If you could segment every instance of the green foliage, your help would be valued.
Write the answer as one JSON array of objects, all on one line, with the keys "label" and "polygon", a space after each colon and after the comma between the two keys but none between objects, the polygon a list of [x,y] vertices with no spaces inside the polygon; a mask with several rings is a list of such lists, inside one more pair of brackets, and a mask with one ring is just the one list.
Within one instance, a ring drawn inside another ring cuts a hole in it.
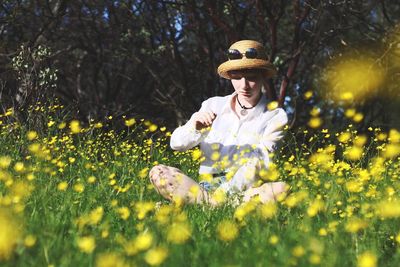
[{"label": "green foliage", "polygon": [[[0,116],[0,136],[1,151],[0,160],[0,257],[2,266],[123,266],[157,264],[165,266],[357,266],[393,266],[400,258],[399,245],[400,241],[399,176],[400,135],[396,130],[386,133],[377,128],[371,128],[369,138],[365,139],[352,126],[339,132],[313,130],[308,128],[294,132],[287,132],[285,141],[274,157],[275,168],[270,169],[279,173],[279,178],[292,186],[287,197],[279,197],[277,203],[259,203],[256,199],[239,205],[226,204],[215,208],[200,205],[180,206],[163,200],[149,183],[148,174],[151,167],[159,163],[179,167],[195,179],[199,162],[192,159],[192,151],[174,152],[168,148],[169,131],[146,120],[114,119],[102,123],[93,121],[86,125],[69,118],[57,118],[61,106],[32,107],[31,112],[46,113],[44,120],[47,130],[40,133],[6,118],[14,116],[11,111]],[[120,133],[107,129],[107,124],[113,121],[127,127]],[[360,147],[365,154],[350,153],[352,147]],[[221,233],[221,224],[228,230]],[[305,140],[301,144],[295,140]]]}]

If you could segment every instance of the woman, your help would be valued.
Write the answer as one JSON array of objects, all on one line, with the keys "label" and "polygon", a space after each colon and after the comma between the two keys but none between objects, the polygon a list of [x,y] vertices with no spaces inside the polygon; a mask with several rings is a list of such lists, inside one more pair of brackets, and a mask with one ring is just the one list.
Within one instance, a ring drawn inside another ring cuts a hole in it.
[{"label": "woman", "polygon": [[267,169],[269,164],[269,152],[273,151],[275,144],[282,136],[282,128],[287,122],[287,116],[284,110],[280,108],[269,111],[267,107],[268,101],[262,89],[267,79],[272,77],[276,72],[272,64],[268,61],[264,47],[258,42],[251,40],[243,40],[232,44],[228,51],[228,60],[218,67],[218,74],[222,77],[231,80],[234,90],[233,94],[223,97],[213,97],[203,102],[199,111],[193,114],[188,122],[173,132],[170,143],[172,149],[182,151],[189,149],[199,145],[204,159],[201,163],[199,171],[201,181],[198,183],[184,174],[177,168],[161,165],[154,166],[149,174],[155,189],[164,197],[170,200],[177,200],[189,203],[208,203],[212,205],[218,205],[218,200],[212,197],[212,192],[223,192],[229,194],[241,193],[243,201],[248,201],[254,196],[259,195],[261,202],[274,200],[277,195],[286,191],[286,184],[282,182],[268,183],[258,186],[260,171]]}]

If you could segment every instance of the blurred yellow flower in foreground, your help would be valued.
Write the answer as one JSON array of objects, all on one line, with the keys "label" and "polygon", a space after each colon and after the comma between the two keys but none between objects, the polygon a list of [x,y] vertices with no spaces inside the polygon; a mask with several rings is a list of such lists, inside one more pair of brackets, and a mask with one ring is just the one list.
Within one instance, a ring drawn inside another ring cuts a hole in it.
[{"label": "blurred yellow flower in foreground", "polygon": [[376,267],[377,265],[377,259],[376,255],[368,251],[363,253],[357,257],[357,266],[360,267]]},{"label": "blurred yellow flower in foreground", "polygon": [[88,254],[92,253],[96,246],[94,237],[90,236],[84,236],[86,237],[82,237],[78,238],[77,243],[80,250],[85,253],[89,253]]},{"label": "blurred yellow flower in foreground", "polygon": [[99,255],[96,259],[96,267],[126,267],[130,265],[126,264],[124,260],[121,256],[121,255],[112,252],[110,253],[104,253]]},{"label": "blurred yellow flower in foreground", "polygon": [[21,232],[20,225],[17,219],[9,211],[4,209],[0,209],[0,261],[4,260],[8,260],[11,256],[21,236]]},{"label": "blurred yellow flower in foreground", "polygon": [[178,223],[174,223],[168,228],[167,239],[169,241],[176,244],[182,244],[184,243],[190,238],[191,234],[191,230],[189,224],[186,222],[180,222]]},{"label": "blurred yellow flower in foreground", "polygon": [[142,251],[149,249],[153,243],[153,236],[152,234],[148,232],[145,232],[140,234],[135,238],[135,242],[134,243],[137,250]]},{"label": "blurred yellow flower in foreground", "polygon": [[228,242],[234,240],[238,235],[239,231],[237,226],[234,222],[226,220],[224,220],[220,222],[217,227],[217,232],[219,239],[223,240]]},{"label": "blurred yellow flower in foreground", "polygon": [[374,58],[364,54],[362,58],[341,58],[335,61],[329,66],[325,73],[325,76],[328,83],[329,97],[337,101],[342,101],[349,102],[355,100],[360,100],[368,98],[374,90],[378,89],[383,83],[385,76],[385,72],[383,68],[379,66]]},{"label": "blurred yellow flower in foreground", "polygon": [[162,247],[158,247],[150,250],[145,254],[145,260],[149,265],[154,266],[161,265],[159,264],[163,263],[168,255],[168,250]]}]

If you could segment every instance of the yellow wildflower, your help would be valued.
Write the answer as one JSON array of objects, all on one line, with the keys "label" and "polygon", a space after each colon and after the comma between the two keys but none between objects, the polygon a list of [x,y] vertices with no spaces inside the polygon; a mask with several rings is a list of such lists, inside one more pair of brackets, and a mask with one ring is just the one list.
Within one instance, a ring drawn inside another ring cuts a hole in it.
[{"label": "yellow wildflower", "polygon": [[78,238],[77,243],[79,248],[82,252],[90,254],[91,253],[94,251],[95,247],[96,246],[94,237],[90,236],[84,236],[86,237],[82,237]]},{"label": "yellow wildflower", "polygon": [[57,185],[57,189],[60,191],[65,191],[67,189],[68,185],[68,183],[64,181],[62,182],[61,182]]},{"label": "yellow wildflower", "polygon": [[0,168],[3,168],[4,169],[8,168],[11,163],[11,158],[7,156],[1,156],[0,159]]},{"label": "yellow wildflower", "polygon": [[82,193],[84,191],[85,187],[82,183],[78,183],[73,186],[74,191],[79,192],[77,193]]},{"label": "yellow wildflower", "polygon": [[152,266],[156,266],[161,264],[164,262],[168,255],[168,250],[162,247],[157,247],[148,251],[145,255],[145,260],[148,264]]},{"label": "yellow wildflower", "polygon": [[234,222],[228,220],[224,220],[220,222],[217,227],[217,232],[219,239],[228,242],[233,240],[238,236],[239,230],[237,226]]},{"label": "yellow wildflower", "polygon": [[122,219],[125,220],[127,220],[129,217],[130,216],[130,212],[129,208],[125,207],[121,207],[117,209],[117,211]]},{"label": "yellow wildflower", "polygon": [[272,235],[269,239],[269,243],[273,245],[277,244],[279,241],[279,237],[276,235]]},{"label": "yellow wildflower", "polygon": [[21,231],[19,222],[9,211],[0,208],[0,230],[1,228],[0,235],[0,260],[8,260],[11,256],[21,236]]},{"label": "yellow wildflower", "polygon": [[108,253],[103,253],[96,257],[96,267],[127,267],[129,266],[119,254],[112,252]]},{"label": "yellow wildflower", "polygon": [[273,202],[268,202],[264,204],[260,207],[261,216],[266,219],[272,218],[276,215],[277,211],[277,205]]},{"label": "yellow wildflower", "polygon": [[27,134],[27,139],[31,141],[32,140],[36,139],[38,135],[37,134],[35,131],[28,131]]},{"label": "yellow wildflower", "polygon": [[279,105],[277,101],[272,101],[267,104],[267,109],[270,111],[275,109],[278,108]]},{"label": "yellow wildflower", "polygon": [[292,254],[296,257],[300,257],[304,255],[305,254],[305,250],[302,246],[298,245],[296,246],[292,249]]},{"label": "yellow wildflower", "polygon": [[167,240],[173,243],[178,244],[182,244],[186,242],[189,239],[191,235],[191,230],[189,224],[186,222],[182,222],[178,223],[174,223],[169,227],[167,235]]},{"label": "yellow wildflower", "polygon": [[35,245],[36,243],[37,238],[35,236],[31,235],[27,235],[24,240],[24,245],[27,247],[31,247]]},{"label": "yellow wildflower", "polygon": [[130,118],[132,119],[125,120],[125,125],[128,127],[130,127],[136,123],[136,120],[134,118]]},{"label": "yellow wildflower", "polygon": [[313,117],[309,120],[308,125],[309,127],[314,128],[319,128],[322,124],[323,122],[321,118],[317,117]]},{"label": "yellow wildflower", "polygon": [[148,232],[144,232],[144,233],[139,234],[135,239],[134,243],[136,248],[140,251],[143,251],[149,249],[153,243],[153,236],[152,234]]},{"label": "yellow wildflower", "polygon": [[376,267],[377,265],[377,259],[376,255],[369,251],[366,251],[357,257],[357,266],[360,267]]}]

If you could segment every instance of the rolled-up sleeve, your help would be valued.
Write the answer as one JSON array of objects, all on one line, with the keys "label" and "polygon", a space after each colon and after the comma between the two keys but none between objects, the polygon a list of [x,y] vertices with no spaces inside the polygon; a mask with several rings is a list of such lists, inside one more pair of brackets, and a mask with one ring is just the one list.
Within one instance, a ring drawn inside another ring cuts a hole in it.
[{"label": "rolled-up sleeve", "polygon": [[[207,135],[209,131],[205,130],[199,130],[201,131],[195,129],[193,121],[193,116],[197,113],[194,113],[190,119],[186,124],[179,127],[174,130],[171,136],[170,145],[173,150],[185,151],[194,147],[198,145]],[[209,105],[208,100],[203,102],[199,112],[209,111]]]}]

